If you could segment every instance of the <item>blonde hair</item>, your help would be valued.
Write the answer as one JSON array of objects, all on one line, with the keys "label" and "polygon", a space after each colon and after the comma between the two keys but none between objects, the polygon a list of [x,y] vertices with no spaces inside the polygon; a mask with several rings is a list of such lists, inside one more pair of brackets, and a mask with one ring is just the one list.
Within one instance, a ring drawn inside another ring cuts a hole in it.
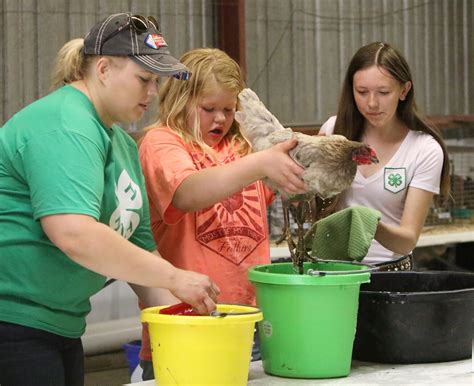
[{"label": "blonde hair", "polygon": [[107,57],[112,65],[120,68],[123,67],[127,58],[126,56],[84,55],[81,51],[84,45],[84,39],[78,38],[69,41],[62,46],[57,55],[51,76],[50,90],[53,90],[60,87],[85,78],[92,62],[100,57]]},{"label": "blonde hair", "polygon": [[[186,143],[198,148],[204,153],[215,159],[215,151],[203,141],[200,127],[199,114],[194,114],[194,122],[188,127],[189,117],[196,112],[199,99],[213,92],[217,85],[232,93],[237,97],[240,92],[245,86],[241,70],[238,64],[223,51],[213,48],[199,48],[187,52],[180,58],[181,62],[189,68],[192,74],[190,80],[184,81],[170,77],[165,80],[159,91],[159,113],[155,122],[144,130],[145,132],[153,127],[166,125],[177,133]],[[243,136],[238,123],[234,120],[229,131],[226,136],[230,141],[232,145],[239,143],[238,153],[243,154],[250,153],[250,146]]]},{"label": "blonde hair", "polygon": [[81,50],[84,44],[84,39],[79,38],[71,40],[65,44],[63,46],[57,54],[51,77],[51,89],[55,89],[71,82],[83,79],[85,72],[90,60],[90,57],[86,57],[82,55]]}]

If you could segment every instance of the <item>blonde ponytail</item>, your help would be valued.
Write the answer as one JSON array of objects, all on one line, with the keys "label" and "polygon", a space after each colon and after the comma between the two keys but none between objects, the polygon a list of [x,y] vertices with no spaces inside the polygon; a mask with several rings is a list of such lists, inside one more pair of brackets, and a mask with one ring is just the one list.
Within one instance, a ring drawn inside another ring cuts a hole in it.
[{"label": "blonde ponytail", "polygon": [[85,71],[89,61],[89,57],[82,55],[81,50],[84,44],[84,39],[78,38],[69,41],[61,48],[57,55],[54,67],[51,76],[51,89],[53,90],[66,84],[68,84],[74,81],[83,79]]}]

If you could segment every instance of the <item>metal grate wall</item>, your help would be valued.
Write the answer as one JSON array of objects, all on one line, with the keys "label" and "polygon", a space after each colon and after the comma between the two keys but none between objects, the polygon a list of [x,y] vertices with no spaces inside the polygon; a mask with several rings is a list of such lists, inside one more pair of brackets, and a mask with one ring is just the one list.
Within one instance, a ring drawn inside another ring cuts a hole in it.
[{"label": "metal grate wall", "polygon": [[247,0],[246,4],[247,54],[248,85],[256,91],[280,120],[293,124],[297,123],[314,125],[322,122],[336,112],[340,88],[349,60],[359,47],[373,41],[385,41],[395,45],[404,53],[413,72],[417,103],[427,115],[470,114],[474,113],[474,65],[473,61],[474,45],[474,1],[468,0]]},{"label": "metal grate wall", "polygon": [[[405,54],[413,73],[418,104],[424,112],[430,115],[474,114],[474,23],[474,0],[245,0],[248,85],[254,89],[281,121],[293,124],[319,124],[336,111],[339,92],[344,72],[353,53],[362,45],[377,40],[387,41],[397,46]],[[215,45],[216,30],[214,9],[220,0],[0,0],[0,19],[2,23],[0,38],[0,88],[3,92],[0,107],[0,125],[19,109],[47,92],[51,66],[57,51],[67,40],[84,35],[97,20],[111,13],[127,10],[158,17],[172,52],[178,56],[190,48]]]},{"label": "metal grate wall", "polygon": [[0,0],[0,20],[1,24],[0,45],[1,56],[0,69],[0,88],[2,95],[0,106],[0,126],[17,111],[29,103],[48,92],[50,72],[56,53],[65,42],[71,39],[84,36],[96,22],[112,13],[130,11],[145,15],[153,15],[158,19],[164,35],[172,53],[179,56],[187,50],[194,47],[214,45],[214,1],[209,0],[42,0]]}]

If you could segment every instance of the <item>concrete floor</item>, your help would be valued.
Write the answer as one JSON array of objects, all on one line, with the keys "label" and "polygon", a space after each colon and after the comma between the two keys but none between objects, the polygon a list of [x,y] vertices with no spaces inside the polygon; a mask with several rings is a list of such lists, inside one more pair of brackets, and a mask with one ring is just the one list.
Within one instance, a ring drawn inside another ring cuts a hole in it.
[{"label": "concrete floor", "polygon": [[86,356],[85,361],[85,386],[113,386],[122,385],[130,382],[130,378],[127,360],[124,352],[121,349],[120,351],[98,355],[90,356]]},{"label": "concrete floor", "polygon": [[84,386],[112,386],[123,385],[130,382],[130,377],[128,373],[128,368],[122,369],[116,369],[100,371],[86,374]]}]

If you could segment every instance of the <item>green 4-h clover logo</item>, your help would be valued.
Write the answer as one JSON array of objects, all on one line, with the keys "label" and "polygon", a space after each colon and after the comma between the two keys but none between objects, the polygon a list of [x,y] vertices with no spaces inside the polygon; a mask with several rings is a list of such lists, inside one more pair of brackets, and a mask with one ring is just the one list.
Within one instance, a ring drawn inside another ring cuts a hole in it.
[{"label": "green 4-h clover logo", "polygon": [[405,189],[406,185],[406,168],[392,168],[386,167],[384,170],[384,189],[389,191],[393,193],[397,193]]},{"label": "green 4-h clover logo", "polygon": [[388,181],[389,185],[396,187],[400,186],[402,182],[402,176],[398,173],[393,173],[388,176]]}]

